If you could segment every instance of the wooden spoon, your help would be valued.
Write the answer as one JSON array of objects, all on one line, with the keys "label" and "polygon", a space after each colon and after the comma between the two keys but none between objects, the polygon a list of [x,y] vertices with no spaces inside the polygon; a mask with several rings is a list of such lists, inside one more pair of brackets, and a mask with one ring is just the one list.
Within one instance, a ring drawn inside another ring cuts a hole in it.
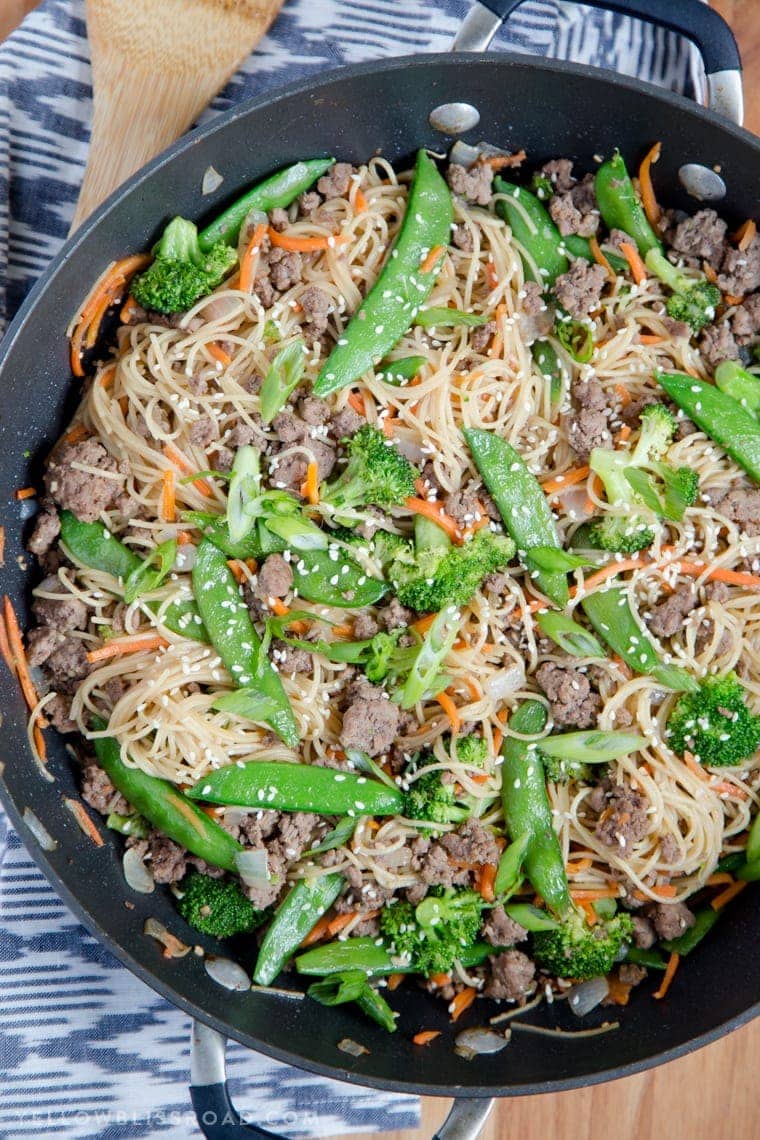
[{"label": "wooden spoon", "polygon": [[91,53],[94,107],[89,157],[72,226],[74,230],[115,188],[182,134],[190,126],[260,40],[278,12],[283,0],[86,0],[86,16]]}]

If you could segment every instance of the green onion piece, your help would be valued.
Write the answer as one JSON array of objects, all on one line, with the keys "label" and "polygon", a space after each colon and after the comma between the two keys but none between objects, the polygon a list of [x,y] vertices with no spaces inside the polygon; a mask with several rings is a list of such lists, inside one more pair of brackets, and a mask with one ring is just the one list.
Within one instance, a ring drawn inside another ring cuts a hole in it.
[{"label": "green onion piece", "polygon": [[507,846],[501,856],[493,885],[494,893],[498,896],[510,893],[514,890],[521,879],[521,874],[523,859],[530,840],[530,835],[526,832]]},{"label": "green onion piece", "polygon": [[467,312],[447,307],[432,307],[418,311],[414,324],[422,328],[442,327],[456,327],[460,326],[477,327],[484,325],[487,319],[486,315]]},{"label": "green onion piece", "polygon": [[543,634],[551,639],[564,651],[572,656],[585,657],[600,657],[605,655],[604,648],[593,634],[567,616],[555,611],[539,611],[535,616],[536,623]]},{"label": "green onion piece", "polygon": [[260,493],[260,463],[259,452],[251,446],[243,446],[237,451],[234,459],[228,491],[227,516],[227,526],[230,539],[234,543],[241,542],[253,528],[255,520],[252,512],[247,509]]},{"label": "green onion piece", "polygon": [[223,694],[214,700],[211,706],[214,710],[227,712],[254,721],[265,721],[277,711],[277,705],[275,701],[255,689],[241,688]]},{"label": "green onion piece", "polygon": [[265,343],[270,344],[279,342],[282,338],[280,331],[274,321],[270,318],[266,322],[263,330],[262,337]]},{"label": "green onion piece", "polygon": [[560,342],[567,350],[577,363],[586,363],[590,361],[594,351],[593,330],[586,324],[580,321],[559,319],[557,323],[557,335]]},{"label": "green onion piece", "polygon": [[428,362],[426,357],[417,355],[393,360],[384,360],[376,373],[378,379],[395,386],[402,386],[405,382],[413,379]]},{"label": "green onion piece", "polygon": [[544,738],[540,741],[540,749],[547,755],[570,761],[589,763],[606,763],[638,750],[647,744],[647,739],[640,735],[618,731],[586,730],[555,735]]},{"label": "green onion piece", "polygon": [[563,573],[594,564],[585,557],[573,554],[558,548],[550,546],[536,546],[530,548],[526,553],[526,562],[530,568],[549,573]]},{"label": "green onion piece", "polygon": [[550,382],[550,397],[552,405],[558,403],[562,394],[565,373],[560,359],[551,342],[547,340],[542,339],[534,342],[531,348],[533,360],[542,376]]},{"label": "green onion piece", "polygon": [[124,835],[140,838],[146,838],[150,834],[151,826],[142,815],[136,814],[124,815],[112,812],[107,816],[106,823],[107,827]]},{"label": "green onion piece", "polygon": [[662,517],[662,505],[652,475],[638,468],[630,466],[623,469],[623,473],[627,481],[636,494],[648,508],[654,512],[658,517]]},{"label": "green onion piece", "polygon": [[326,834],[319,844],[308,849],[306,853],[309,857],[332,850],[347,844],[351,839],[360,819],[344,816],[332,830]]},{"label": "green onion piece", "polygon": [[531,904],[523,903],[515,903],[504,906],[504,908],[509,917],[530,932],[550,931],[559,929],[560,924],[545,911]]},{"label": "green onion piece", "polygon": [[130,572],[124,584],[124,603],[131,604],[139,597],[159,587],[164,581],[174,566],[177,550],[177,543],[175,539],[170,539],[158,545],[145,559],[140,565]]},{"label": "green onion piece", "polygon": [[632,946],[627,948],[625,961],[653,969],[665,971],[667,964],[661,953],[656,948],[648,949],[644,949]]},{"label": "green onion piece", "polygon": [[327,533],[319,528],[316,524],[301,516],[291,515],[280,515],[266,519],[265,524],[267,529],[287,542],[288,546],[300,551],[326,550],[330,543]]},{"label": "green onion piece", "polygon": [[381,766],[374,761],[368,754],[357,749],[346,749],[347,760],[354,768],[371,773],[377,779],[395,790],[397,787],[395,780],[384,771]]},{"label": "green onion piece", "polygon": [[281,350],[274,358],[264,379],[260,392],[260,410],[262,421],[266,424],[270,423],[287,401],[290,395],[298,385],[303,375],[305,364],[305,344],[300,337]]},{"label": "green onion piece", "polygon": [[401,708],[410,709],[433,688],[435,680],[439,677],[440,668],[456,639],[462,615],[456,607],[448,606],[438,614],[422,643],[401,693]]}]

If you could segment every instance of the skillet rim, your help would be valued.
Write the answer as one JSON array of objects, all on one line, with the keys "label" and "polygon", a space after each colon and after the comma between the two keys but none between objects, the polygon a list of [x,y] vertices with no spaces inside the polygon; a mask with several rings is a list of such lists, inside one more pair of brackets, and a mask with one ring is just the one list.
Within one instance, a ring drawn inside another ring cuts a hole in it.
[{"label": "skillet rim", "polygon": [[[524,53],[498,51],[473,53],[458,52],[418,54],[367,61],[327,71],[323,75],[307,77],[235,105],[202,126],[194,128],[118,187],[64,244],[32,287],[0,342],[0,384],[7,358],[31,321],[55,275],[112,210],[151,181],[153,174],[171,163],[179,155],[252,113],[276,106],[280,100],[301,94],[310,95],[335,83],[417,67],[502,62],[505,66],[604,82],[614,92],[622,88],[709,123],[760,154],[760,138],[677,93],[660,88],[641,80],[578,64],[530,56]],[[0,800],[32,859],[86,929],[127,968],[168,1002],[251,1050],[307,1071],[362,1086],[415,1095],[483,1098],[530,1095],[581,1088],[643,1072],[704,1047],[760,1015],[760,1000],[697,1036],[643,1058],[586,1075],[509,1086],[429,1084],[385,1078],[359,1073],[273,1046],[238,1030],[181,995],[135,958],[128,949],[100,928],[98,919],[69,888],[37,842],[27,845],[27,828],[4,780],[0,777]]]}]

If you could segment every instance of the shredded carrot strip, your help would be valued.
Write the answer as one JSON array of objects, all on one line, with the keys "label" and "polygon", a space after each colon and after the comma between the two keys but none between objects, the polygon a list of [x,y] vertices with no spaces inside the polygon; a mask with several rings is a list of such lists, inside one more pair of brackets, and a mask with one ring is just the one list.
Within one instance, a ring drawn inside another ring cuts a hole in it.
[{"label": "shredded carrot strip", "polygon": [[310,629],[310,623],[303,620],[297,620],[290,623],[288,627],[290,630],[298,636],[302,636]]},{"label": "shredded carrot strip", "polygon": [[115,639],[100,647],[87,653],[88,662],[92,663],[136,652],[160,649],[168,646],[169,642],[160,635],[145,636],[125,638],[117,640]]},{"label": "shredded carrot strip", "polygon": [[632,398],[626,387],[622,384],[616,384],[614,387],[614,392],[618,397],[623,408],[627,406],[631,401]]},{"label": "shredded carrot strip", "polygon": [[586,479],[590,473],[590,467],[586,465],[577,468],[568,470],[540,484],[546,495],[554,495]]},{"label": "shredded carrot strip", "polygon": [[498,728],[493,731],[493,748],[495,753],[499,753],[503,742],[503,731]]},{"label": "shredded carrot strip", "polygon": [[495,901],[494,884],[498,866],[494,863],[484,864],[477,877],[476,888],[483,899],[487,902],[491,902]]},{"label": "shredded carrot strip", "polygon": [[502,169],[516,167],[520,166],[526,160],[526,152],[522,149],[513,154],[507,155],[502,155],[482,156],[476,160],[476,163],[490,166],[494,171],[498,171]]},{"label": "shredded carrot strip", "polygon": [[361,393],[352,391],[348,397],[348,403],[359,415],[366,416],[366,407],[364,398]]},{"label": "shredded carrot strip", "polygon": [[46,744],[39,721],[35,721],[32,730],[34,744],[37,751],[38,756],[41,763],[45,764],[47,760],[47,751]]},{"label": "shredded carrot strip", "polygon": [[116,366],[114,363],[103,370],[100,375],[100,385],[107,390],[112,386],[115,378],[116,370]]},{"label": "shredded carrot strip", "polygon": [[348,623],[333,626],[332,632],[335,636],[340,638],[349,639],[353,636],[353,626]]},{"label": "shredded carrot strip", "polygon": [[597,901],[602,899],[615,898],[619,897],[619,887],[616,885],[604,888],[584,889],[572,891],[571,896],[573,900],[578,902],[585,901],[590,902]]},{"label": "shredded carrot strip", "polygon": [[178,545],[186,545],[192,543],[193,538],[189,531],[181,530],[177,532],[176,539]]},{"label": "shredded carrot strip", "polygon": [[428,1044],[441,1035],[441,1031],[429,1030],[425,1030],[419,1032],[413,1036],[412,1040],[415,1045],[424,1046]]},{"label": "shredded carrot strip", "polygon": [[245,293],[250,293],[253,286],[258,259],[262,243],[267,233],[267,223],[260,223],[255,228],[241,260],[238,288]]},{"label": "shredded carrot strip", "polygon": [[757,226],[754,219],[747,219],[739,228],[736,232],[731,235],[731,240],[737,244],[739,250],[743,252],[747,249],[754,239],[757,233]]},{"label": "shredded carrot strip", "polygon": [[446,246],[438,245],[432,248],[420,264],[419,271],[426,274],[432,272],[442,254],[446,253]]},{"label": "shredded carrot strip", "polygon": [[475,783],[479,785],[485,785],[489,781],[490,777],[488,774],[482,773],[475,774],[471,774],[470,779]]},{"label": "shredded carrot strip", "polygon": [[630,437],[631,433],[631,429],[629,425],[624,425],[620,430],[616,437],[615,442],[618,443],[622,443],[626,442]]},{"label": "shredded carrot strip", "polygon": [[456,705],[448,693],[444,691],[436,695],[435,699],[446,714],[450,722],[452,734],[457,736],[460,731],[461,727],[461,720]]},{"label": "shredded carrot strip", "polygon": [[706,885],[712,887],[722,885],[732,885],[735,881],[732,875],[727,872],[716,872],[708,878]]},{"label": "shredded carrot strip", "polygon": [[567,874],[578,874],[589,869],[592,865],[592,859],[585,857],[575,862],[567,862],[565,869]]},{"label": "shredded carrot strip", "polygon": [[473,701],[479,701],[482,697],[482,691],[478,683],[468,676],[464,681],[464,682],[469,694]]},{"label": "shredded carrot strip", "polygon": [[402,973],[396,973],[388,976],[387,981],[387,988],[392,992],[396,990],[402,982],[405,975]]},{"label": "shredded carrot strip", "polygon": [[639,187],[643,206],[647,219],[653,227],[657,226],[661,216],[661,211],[657,202],[651,178],[651,166],[659,160],[661,149],[661,142],[656,142],[643,159],[639,168]]},{"label": "shredded carrot strip", "polygon": [[104,841],[97,827],[85,810],[81,802],[70,798],[64,798],[64,804],[74,817],[83,833],[93,840],[96,846],[101,847],[104,845]]},{"label": "shredded carrot strip", "polygon": [[616,275],[608,259],[603,252],[596,237],[593,236],[589,238],[589,246],[596,262],[604,268],[610,281],[614,283],[616,280]]},{"label": "shredded carrot strip", "polygon": [[167,469],[163,472],[162,481],[161,512],[162,517],[165,522],[176,522],[176,516],[175,477],[173,470]]},{"label": "shredded carrot strip", "polygon": [[231,363],[231,357],[217,342],[208,342],[206,346],[211,356],[225,367]]},{"label": "shredded carrot strip", "polygon": [[710,777],[696,760],[691,752],[685,751],[682,758],[685,764],[694,775],[704,782],[709,782]]},{"label": "shredded carrot strip", "polygon": [[455,1021],[471,1006],[475,999],[477,992],[474,987],[467,987],[458,993],[454,998],[450,1006],[451,1020]]},{"label": "shredded carrot strip", "polygon": [[132,294],[129,294],[125,302],[120,311],[119,318],[122,324],[130,324],[138,307]]},{"label": "shredded carrot strip", "polygon": [[629,1002],[632,985],[621,981],[615,974],[608,976],[607,980],[608,986],[608,997],[615,1005],[622,1006],[626,1006]]},{"label": "shredded carrot strip", "polygon": [[620,249],[629,265],[631,270],[632,275],[636,284],[640,284],[647,279],[647,275],[646,268],[637,250],[632,244],[625,242],[620,242]]},{"label": "shredded carrot strip", "polygon": [[716,284],[717,280],[717,272],[713,266],[707,261],[703,261],[703,271],[708,281],[712,284]]},{"label": "shredded carrot strip", "polygon": [[422,498],[410,497],[405,500],[405,506],[410,511],[428,518],[437,523],[448,535],[456,545],[461,545],[463,541],[463,536],[456,520],[444,512],[442,507],[435,503]]},{"label": "shredded carrot strip", "polygon": [[679,560],[670,565],[677,566],[679,573],[691,576],[700,576],[705,574],[707,580],[717,580],[729,584],[751,588],[760,588],[760,577],[746,572],[736,571],[718,567],[706,571],[706,566],[701,564],[684,562]]},{"label": "shredded carrot strip", "polygon": [[290,612],[289,607],[283,603],[280,599],[271,597],[268,600],[269,606],[275,615],[280,617],[285,616]]},{"label": "shredded carrot strip", "polygon": [[3,602],[3,608],[8,647],[18,680],[26,703],[30,711],[38,704],[39,697],[31,676],[24,649],[20,626],[9,597],[5,596]]},{"label": "shredded carrot strip", "polygon": [[626,571],[640,569],[650,564],[642,558],[631,558],[629,559],[624,559],[601,568],[597,571],[586,578],[584,584],[584,592],[588,593],[592,589],[609,578]]},{"label": "shredded carrot strip", "polygon": [[81,424],[76,425],[68,432],[64,435],[64,441],[71,444],[78,442],[88,435],[88,430],[85,425],[80,423]]},{"label": "shredded carrot strip", "polygon": [[330,919],[327,915],[321,917],[300,944],[301,949],[307,947],[319,941],[327,935]]},{"label": "shredded carrot strip", "polygon": [[411,623],[411,628],[421,635],[423,635],[428,632],[438,615],[435,612],[424,616]]},{"label": "shredded carrot strip", "polygon": [[664,342],[666,338],[660,335],[654,334],[648,334],[640,333],[638,339],[640,344],[653,346]]},{"label": "shredded carrot strip", "polygon": [[[670,884],[661,884],[650,887],[651,893],[659,897],[666,898],[673,898],[677,893],[676,887]],[[649,895],[640,890],[635,890],[631,893],[636,900],[645,902],[649,900]]]},{"label": "shredded carrot strip", "polygon": [[337,245],[346,243],[349,239],[347,236],[338,234],[326,236],[303,236],[280,233],[269,226],[269,235],[272,245],[293,252],[315,252],[333,248]]},{"label": "shredded carrot strip", "polygon": [[731,798],[746,801],[749,797],[749,793],[744,789],[727,781],[719,781],[710,784],[710,789],[719,794],[724,794]]},{"label": "shredded carrot strip", "polygon": [[598,916],[592,902],[580,900],[578,904],[585,915],[587,926],[592,927],[598,922]]},{"label": "shredded carrot strip", "polygon": [[15,676],[16,672],[15,662],[10,648],[5,620],[0,611],[0,652],[10,672]]},{"label": "shredded carrot strip", "polygon": [[429,980],[434,986],[439,987],[447,984],[451,979],[451,974],[447,972],[441,972],[429,975]]},{"label": "shredded carrot strip", "polygon": [[81,360],[86,341],[91,345],[96,341],[100,322],[104,313],[117,299],[124,286],[131,277],[151,261],[151,256],[147,254],[138,254],[115,262],[102,277],[81,307],[78,321],[70,339],[70,362],[73,375],[80,377],[85,376]]},{"label": "shredded carrot strip", "polygon": [[534,599],[528,603],[528,605],[512,612],[510,619],[513,624],[517,621],[527,622],[530,617],[539,610],[547,607],[545,602]]},{"label": "shredded carrot strip", "polygon": [[492,291],[497,288],[499,281],[494,262],[490,260],[485,263],[485,273],[489,291]]},{"label": "shredded carrot strip", "polygon": [[376,917],[380,914],[380,910],[374,910],[364,913],[359,911],[355,911],[337,915],[330,920],[327,926],[327,931],[330,936],[337,934],[354,920],[360,916],[368,920]]},{"label": "shredded carrot strip", "polygon": [[665,997],[675,976],[680,961],[680,957],[678,953],[674,951],[669,958],[662,982],[659,988],[653,995],[654,998],[659,1000]]},{"label": "shredded carrot strip", "polygon": [[489,348],[487,354],[491,359],[501,356],[503,348],[502,322],[506,314],[506,304],[500,303],[497,307],[495,313],[495,319],[497,327]]},{"label": "shredded carrot strip", "polygon": [[[193,474],[194,468],[184,455],[180,452],[171,444],[166,444],[163,448],[163,452],[164,456],[184,473],[188,475]],[[192,481],[192,486],[196,487],[205,497],[212,497],[212,491],[208,484],[200,477]]]},{"label": "shredded carrot strip", "polygon": [[361,188],[357,187],[354,200],[354,208],[356,214],[360,214],[366,211],[368,206],[367,200]]},{"label": "shredded carrot strip", "polygon": [[247,577],[239,561],[234,559],[227,560],[227,565],[238,583],[242,584],[247,581]]},{"label": "shredded carrot strip", "polygon": [[318,505],[319,499],[318,464],[315,462],[309,462],[307,468],[307,473],[306,478],[300,489],[301,495],[308,501],[310,505]]},{"label": "shredded carrot strip", "polygon": [[711,907],[715,910],[719,910],[723,908],[742,892],[749,884],[745,881],[737,881],[717,896],[711,902]]},{"label": "shredded carrot strip", "polygon": [[18,489],[13,493],[16,500],[20,501],[35,497],[37,493],[35,487],[27,487]]}]

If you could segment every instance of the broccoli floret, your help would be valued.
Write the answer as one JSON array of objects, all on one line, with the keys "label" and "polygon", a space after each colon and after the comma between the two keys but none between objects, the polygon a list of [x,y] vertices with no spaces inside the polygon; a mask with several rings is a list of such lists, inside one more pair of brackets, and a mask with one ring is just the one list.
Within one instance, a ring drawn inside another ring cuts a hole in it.
[{"label": "broccoli floret", "polygon": [[410,565],[406,557],[394,559],[387,573],[401,604],[423,613],[438,612],[449,606],[465,605],[477,591],[486,576],[506,566],[514,554],[515,546],[511,539],[483,528],[468,542],[461,546],[417,551],[414,560]]},{"label": "broccoli floret", "polygon": [[266,920],[268,912],[256,910],[251,902],[247,899],[238,883],[234,880],[214,879],[199,872],[193,872],[182,881],[182,896],[178,901],[178,908],[182,916],[189,924],[202,933],[222,939],[253,930]]},{"label": "broccoli floret", "polygon": [[646,255],[646,266],[673,291],[666,304],[668,315],[673,319],[683,321],[696,333],[714,320],[717,306],[722,298],[717,286],[710,283],[702,276],[695,278],[684,275],[673,265],[659,249],[653,248]]},{"label": "broccoli floret", "polygon": [[406,794],[403,812],[406,818],[441,823],[461,822],[467,818],[470,813],[470,809],[457,803],[453,783],[446,784],[442,782],[440,769],[424,773],[411,784]]},{"label": "broccoli floret", "polygon": [[541,171],[535,171],[531,179],[530,190],[542,201],[546,201],[554,196],[556,189],[550,177]]},{"label": "broccoli floret", "polygon": [[394,659],[397,655],[398,644],[404,630],[399,629],[389,632],[380,631],[371,639],[364,668],[365,673],[369,681],[376,684],[384,680],[394,669]]},{"label": "broccoli floret", "polygon": [[415,481],[420,474],[392,443],[375,427],[365,423],[347,443],[349,458],[347,465],[338,479],[322,487],[320,493],[320,503],[336,513],[364,506],[388,507],[402,505],[406,499],[415,495]]},{"label": "broccoli floret", "polygon": [[593,449],[589,461],[592,470],[601,478],[608,502],[615,507],[624,509],[625,514],[604,516],[589,525],[588,536],[593,546],[613,552],[634,553],[652,544],[656,535],[651,519],[641,513],[638,504],[643,503],[656,514],[664,514],[657,492],[651,487],[651,476],[643,469],[647,467],[657,469],[660,476],[668,466],[659,462],[671,442],[676,430],[676,419],[665,405],[657,403],[648,406],[641,413],[639,438],[632,449]]},{"label": "broccoli floret", "polygon": [[389,566],[394,560],[413,562],[414,558],[414,549],[412,543],[407,539],[400,535],[383,530],[378,530],[374,535],[370,544],[370,550],[373,558],[379,565],[384,575],[387,571]]},{"label": "broccoli floret", "polygon": [[632,932],[632,921],[628,914],[620,913],[609,919],[599,921],[593,927],[589,927],[581,913],[573,909],[567,915],[558,929],[533,933],[533,955],[538,965],[559,977],[582,979],[606,975],[611,970],[624,943],[630,940]]},{"label": "broccoli floret", "polygon": [[221,240],[204,252],[199,245],[197,227],[190,221],[177,216],[168,224],[160,240],[154,248],[155,261],[146,270],[132,281],[131,292],[137,303],[147,309],[165,313],[181,312],[187,310],[201,297],[213,291],[237,264],[237,252]]},{"label": "broccoli floret", "polygon": [[392,944],[394,952],[404,957],[423,974],[448,972],[465,947],[472,945],[477,940],[484,902],[480,895],[470,889],[434,888],[429,895],[416,906],[406,901],[397,901],[384,908],[380,917],[381,932]]},{"label": "broccoli floret", "polygon": [[456,739],[456,753],[457,759],[460,763],[481,766],[485,763],[488,755],[488,747],[486,742],[482,737],[475,734],[469,734]]},{"label": "broccoli floret", "polygon": [[550,756],[539,749],[538,751],[544,768],[547,779],[555,783],[564,784],[573,781],[590,781],[593,777],[594,771],[592,766],[584,762],[564,759],[554,756]]},{"label": "broccoli floret", "polygon": [[701,764],[721,767],[738,765],[751,756],[760,745],[760,717],[752,714],[745,704],[745,691],[734,672],[721,676],[708,676],[701,682],[697,692],[683,694],[676,703],[667,721],[667,734],[670,747],[677,753],[691,752]]}]

